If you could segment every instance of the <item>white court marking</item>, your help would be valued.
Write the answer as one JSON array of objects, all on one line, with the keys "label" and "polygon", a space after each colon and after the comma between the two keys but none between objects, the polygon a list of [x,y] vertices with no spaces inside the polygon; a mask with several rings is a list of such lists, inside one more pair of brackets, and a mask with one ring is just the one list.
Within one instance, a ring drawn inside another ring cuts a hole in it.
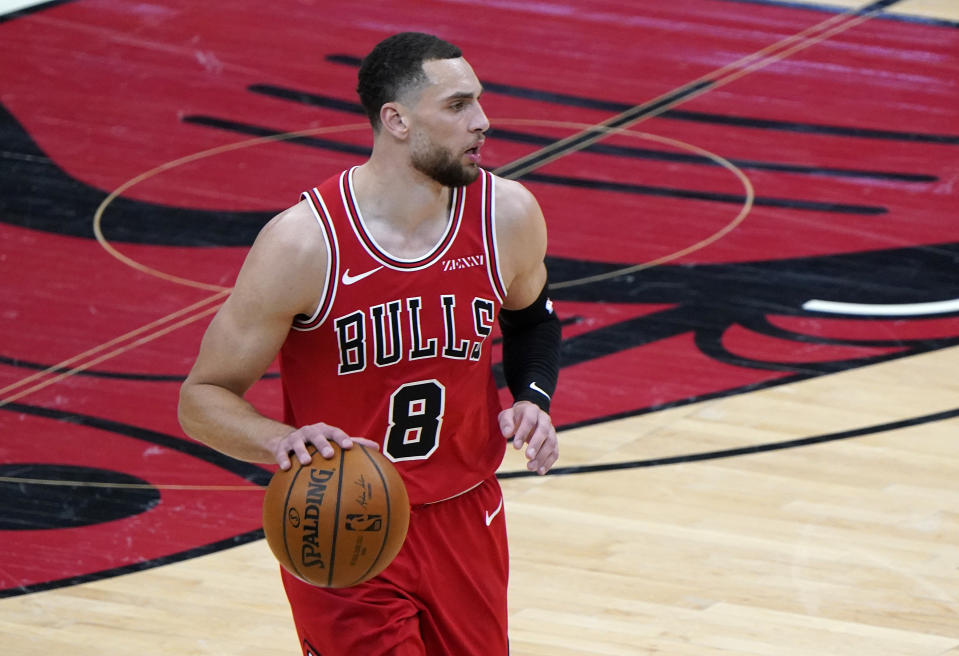
[{"label": "white court marking", "polygon": [[27,2],[20,0],[0,0],[0,16],[27,8],[40,5],[47,4],[46,2]]},{"label": "white court marking", "polygon": [[959,312],[959,299],[920,303],[896,304],[873,304],[838,302],[814,299],[803,304],[802,309],[809,311],[836,314],[864,316],[919,316]]}]

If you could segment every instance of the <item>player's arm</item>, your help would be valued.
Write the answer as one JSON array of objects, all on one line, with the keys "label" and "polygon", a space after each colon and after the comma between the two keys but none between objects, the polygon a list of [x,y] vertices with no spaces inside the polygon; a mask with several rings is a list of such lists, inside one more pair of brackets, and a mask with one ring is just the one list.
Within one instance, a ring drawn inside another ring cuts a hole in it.
[{"label": "player's arm", "polygon": [[508,292],[498,317],[503,337],[503,361],[504,375],[515,401],[513,406],[500,414],[500,427],[505,437],[512,438],[515,449],[521,449],[525,443],[529,469],[544,475],[558,459],[557,436],[548,413],[557,382],[559,365],[560,325],[547,294],[547,273],[544,262],[546,250],[546,227],[542,212],[532,194],[517,182],[497,179],[497,242],[501,244],[499,253],[501,269]]},{"label": "player's arm", "polygon": [[193,368],[181,388],[178,414],[181,425],[187,434],[230,456],[253,462],[277,462],[284,468],[289,467],[289,452],[295,452],[302,463],[310,460],[305,444],[312,443],[325,455],[333,455],[325,440],[332,440],[347,446],[350,442],[343,431],[323,424],[298,429],[264,416],[242,397],[270,366],[286,338],[293,319],[297,314],[310,314],[318,299],[317,281],[325,279],[326,247],[307,207],[302,203],[276,217],[260,232],[242,267],[233,290],[208,327]]}]

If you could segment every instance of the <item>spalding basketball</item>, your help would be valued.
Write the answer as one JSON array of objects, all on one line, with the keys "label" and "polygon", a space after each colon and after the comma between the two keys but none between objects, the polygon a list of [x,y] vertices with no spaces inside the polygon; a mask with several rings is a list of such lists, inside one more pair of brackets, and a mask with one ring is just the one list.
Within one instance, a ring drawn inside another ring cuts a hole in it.
[{"label": "spalding basketball", "polygon": [[338,588],[356,585],[381,573],[400,551],[408,529],[410,508],[406,489],[398,472],[384,455],[357,444],[347,451],[332,443],[335,453],[333,459],[324,459],[311,446],[312,462],[304,466],[294,457],[292,468],[275,472],[266,490],[263,509],[263,525],[267,543],[282,566],[301,580],[318,586]]}]

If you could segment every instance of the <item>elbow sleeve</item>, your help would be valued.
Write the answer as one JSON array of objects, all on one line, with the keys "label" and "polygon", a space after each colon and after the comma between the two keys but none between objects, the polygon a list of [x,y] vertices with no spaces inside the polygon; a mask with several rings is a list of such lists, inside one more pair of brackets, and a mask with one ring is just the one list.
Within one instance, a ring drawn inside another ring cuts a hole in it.
[{"label": "elbow sleeve", "polygon": [[518,310],[501,309],[498,319],[503,337],[503,373],[515,401],[530,401],[547,412],[558,381],[561,327],[544,285],[539,297],[528,307]]}]

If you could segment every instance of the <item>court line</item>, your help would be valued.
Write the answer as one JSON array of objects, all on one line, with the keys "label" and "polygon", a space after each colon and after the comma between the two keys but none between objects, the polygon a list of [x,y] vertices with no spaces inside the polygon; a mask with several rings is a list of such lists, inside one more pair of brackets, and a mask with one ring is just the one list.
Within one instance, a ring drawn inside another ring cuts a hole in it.
[{"label": "court line", "polygon": [[[93,216],[93,231],[98,242],[106,252],[122,263],[138,271],[165,281],[215,292],[212,296],[44,369],[0,389],[0,396],[56,372],[62,372],[55,376],[6,398],[0,398],[0,407],[54,384],[64,379],[207,316],[216,311],[222,303],[204,310],[175,324],[171,327],[157,328],[178,317],[203,307],[209,303],[220,300],[230,293],[232,288],[204,283],[184,278],[149,267],[121,253],[104,236],[102,228],[103,215],[112,202],[130,188],[165,171],[194,161],[230,151],[301,136],[354,129],[365,124],[344,126],[323,127],[253,139],[212,148],[169,161],[134,177],[117,187],[100,204]],[[156,327],[159,331],[124,346],[118,347],[85,363],[65,371],[63,369]]]},{"label": "court line", "polygon": [[224,153],[270,143],[294,139],[306,136],[353,130],[368,124],[350,124],[342,126],[328,126],[260,137],[214,147],[169,161],[133,177],[117,187],[101,202],[93,216],[93,229],[97,242],[114,258],[134,269],[169,282],[216,292],[228,291],[232,288],[195,281],[161,271],[145,265],[120,252],[104,236],[102,228],[103,214],[112,202],[130,188],[161,173],[181,166],[196,161]]},{"label": "court line", "polygon": [[26,0],[0,0],[0,23],[10,21],[24,16],[42,11],[71,0],[50,0],[46,1]]},{"label": "court line", "polygon": [[[562,467],[553,468],[546,476],[559,476],[665,466],[715,460],[784,450],[868,436],[953,419],[959,417],[959,407],[949,410],[843,431],[815,436],[727,449],[642,460]],[[116,488],[190,490],[264,490],[262,486],[210,486],[89,483],[78,481],[59,481],[39,479],[25,479],[14,477],[0,477],[0,483],[23,483],[28,482],[38,484]],[[534,472],[520,470],[496,473],[499,480],[540,476]]]},{"label": "court line", "polygon": [[[514,178],[534,170],[549,162],[582,149],[612,133],[623,133],[625,128],[657,115],[685,101],[730,82],[834,35],[870,18],[897,0],[883,0],[860,8],[840,13],[704,75],[666,94],[625,111],[602,122],[494,170],[497,175]],[[131,179],[112,192],[101,204],[94,217],[94,231],[98,241],[108,253],[131,267],[176,283],[216,290],[224,288],[181,278],[148,267],[120,253],[104,237],[101,226],[103,211],[114,199],[131,187],[166,170],[200,159],[224,152],[249,147],[260,143],[285,140],[344,129],[340,126],[265,136],[200,152],[166,163]],[[797,44],[777,54],[766,56],[793,43]],[[726,231],[707,242],[710,243],[724,236]],[[696,250],[708,244],[697,244],[690,248]],[[806,36],[817,32],[823,32],[813,39]],[[867,13],[863,13],[867,7],[877,7]],[[692,251],[684,250],[677,257]],[[655,264],[648,264],[641,268],[649,268]],[[733,71],[724,77],[726,71]]]},{"label": "court line", "polygon": [[149,560],[143,560],[98,571],[45,582],[17,586],[0,590],[0,599],[8,598],[103,580],[119,576],[143,571],[195,558],[263,539],[263,529],[259,528],[211,543],[191,548]]},{"label": "court line", "polygon": [[[617,277],[657,266],[699,250],[717,241],[739,226],[750,212],[755,200],[755,190],[750,180],[740,168],[725,158],[702,148],[679,140],[629,129],[617,129],[616,133],[623,136],[650,140],[682,150],[686,150],[708,159],[728,170],[738,178],[744,189],[744,197],[743,204],[736,216],[728,223],[711,235],[689,246],[651,261],[628,266],[604,273],[571,280],[550,283],[550,289],[559,289],[587,284]],[[553,127],[580,128],[587,124],[558,121],[545,121],[534,119],[507,119],[504,124],[516,124],[520,125],[531,124]]]},{"label": "court line", "polygon": [[[190,280],[148,267],[121,253],[109,243],[102,231],[102,217],[107,207],[126,190],[143,181],[172,168],[221,153],[266,143],[290,139],[319,133],[356,129],[354,125],[305,130],[252,139],[199,152],[166,163],[132,178],[109,194],[95,211],[93,228],[97,240],[109,254],[134,269],[173,283],[217,291],[213,296],[165,318],[59,363],[0,390],[2,394],[66,367],[75,362],[197,307],[218,299],[229,293],[231,289]],[[741,224],[751,209],[755,195],[752,184],[744,173],[726,159],[699,147],[666,137],[619,128],[617,133],[637,138],[644,138],[693,152],[710,159],[733,173],[743,185],[745,192],[744,205],[732,221],[710,236],[690,246],[655,260],[584,278],[554,283],[550,288],[561,288],[607,279],[653,267],[700,249],[720,239]],[[0,407],[82,371],[206,316],[219,309],[217,305],[171,327],[165,328],[152,337],[144,339],[114,350],[0,401]],[[538,121],[537,124],[558,127],[581,127],[586,124],[563,122]],[[523,123],[522,118],[512,122]]]},{"label": "court line", "polygon": [[[100,363],[143,345],[216,312],[222,303],[199,311],[170,325],[157,329],[134,341],[117,347],[79,365],[0,400],[0,408]],[[113,344],[117,344],[131,337],[151,329],[159,324],[169,321],[170,317],[188,312],[192,308],[216,300],[228,292],[222,292],[195,305],[175,313],[90,350],[65,362],[82,360],[87,354],[93,354],[104,350]],[[0,393],[4,393],[8,390],[18,388],[53,371],[58,371],[69,365],[59,364],[28,377],[3,389]]]},{"label": "court line", "polygon": [[[658,97],[629,109],[598,124],[593,129],[584,131],[561,140],[496,169],[494,173],[503,177],[514,178],[519,177],[559,158],[578,151],[600,140],[610,133],[646,120],[715,88],[722,86],[833,36],[871,18],[882,11],[891,2],[879,2],[843,12],[761,49],[700,77]],[[806,36],[819,31],[823,32],[815,37]],[[866,8],[875,6],[871,11]]]},{"label": "court line", "polygon": [[[659,458],[612,463],[553,468],[546,476],[593,473],[629,469],[646,468],[705,461],[776,451],[825,443],[867,436],[955,418],[959,416],[959,408],[896,421],[833,433],[784,441],[767,443],[729,449]],[[539,476],[536,472],[524,471],[517,471],[497,473],[497,477],[503,479]]]},{"label": "court line", "polygon": [[148,484],[130,484],[65,480],[43,479],[0,476],[0,484],[22,484],[55,486],[97,488],[143,490],[178,491],[184,490],[191,491],[251,491],[263,492],[264,488],[257,485],[194,485],[160,484],[156,485]]},{"label": "court line", "polygon": [[[176,311],[148,324],[124,334],[72,357],[44,369],[14,383],[0,389],[0,395],[4,394],[53,372],[59,371],[85,358],[115,345],[169,321],[200,308],[210,302],[224,296],[227,292],[221,292],[180,310]],[[0,402],[0,406],[4,405],[10,401],[5,399]]]},{"label": "court line", "polygon": [[817,299],[813,299],[803,303],[802,308],[807,311],[846,315],[867,316],[916,316],[951,313],[959,311],[959,299],[919,303],[887,304],[876,304],[832,301]]},{"label": "court line", "polygon": [[[675,90],[623,112],[577,134],[544,147],[493,171],[500,176],[514,178],[520,177],[562,157],[584,149],[611,134],[630,134],[627,128],[649,119],[702,94],[730,83],[844,31],[873,17],[896,0],[886,0],[841,13],[701,77]],[[747,190],[747,197],[742,210],[729,224],[705,239],[684,249],[648,262],[593,276],[550,284],[550,289],[558,289],[586,284],[648,269],[704,248],[722,238],[742,223],[754,203],[754,190],[747,176],[727,160],[700,149],[701,153],[719,163],[739,177]],[[729,75],[722,75],[725,70],[733,70]],[[818,31],[816,37],[806,37]],[[867,7],[877,7],[866,12]]]},{"label": "court line", "polygon": [[[897,0],[884,0],[841,13],[726,65],[653,100],[648,101],[583,131],[536,151],[493,172],[504,177],[519,177],[563,156],[573,153],[612,134],[625,134],[627,128],[708,91],[731,82],[844,31],[873,17]],[[248,147],[252,145],[345,128],[321,128],[258,138],[218,147],[173,160],[130,179],[109,194],[99,206],[94,216],[94,232],[99,243],[111,255],[132,268],[168,281],[218,292],[208,302],[228,293],[230,288],[197,282],[150,268],[119,252],[105,238],[102,231],[102,216],[109,204],[129,188],[166,170],[216,154]],[[191,323],[216,311],[218,305],[93,359],[0,401],[1,407],[77,373]],[[733,222],[708,239],[712,243],[734,229],[746,214],[741,212]],[[33,375],[0,391],[19,387],[65,365],[60,364]],[[655,263],[640,263],[621,271],[600,274],[603,278],[652,267]],[[102,344],[66,362],[74,361],[109,347]],[[668,257],[673,259],[705,245],[701,242]],[[581,281],[564,281],[563,285],[586,284]],[[122,338],[105,343],[113,344]],[[155,322],[142,330],[148,330]],[[819,32],[815,37],[807,36]]]}]

